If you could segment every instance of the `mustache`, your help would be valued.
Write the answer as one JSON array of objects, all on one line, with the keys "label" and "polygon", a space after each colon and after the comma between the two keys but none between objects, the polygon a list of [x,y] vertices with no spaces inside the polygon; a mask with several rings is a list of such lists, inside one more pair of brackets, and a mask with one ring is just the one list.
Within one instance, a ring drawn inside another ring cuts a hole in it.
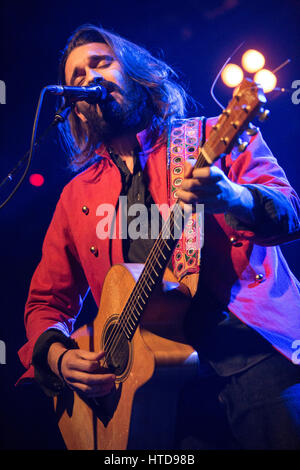
[{"label": "mustache", "polygon": [[105,80],[96,78],[87,85],[90,86],[98,86],[96,85],[102,86],[106,89],[108,93],[115,91],[119,92],[122,95],[124,95],[124,90],[123,90],[116,84],[112,82]]},{"label": "mustache", "polygon": [[[90,87],[96,86],[98,85],[106,88],[107,92],[107,96],[105,100],[101,104],[101,108],[102,112],[106,112],[105,111],[109,105],[110,106],[115,102],[115,98],[110,94],[114,91],[116,91],[125,97],[125,91],[116,84],[112,82],[100,78],[96,78],[90,82],[85,86]],[[98,103],[77,102],[76,106],[80,111],[89,121],[93,120],[98,119],[98,115],[97,108],[100,104]]]}]

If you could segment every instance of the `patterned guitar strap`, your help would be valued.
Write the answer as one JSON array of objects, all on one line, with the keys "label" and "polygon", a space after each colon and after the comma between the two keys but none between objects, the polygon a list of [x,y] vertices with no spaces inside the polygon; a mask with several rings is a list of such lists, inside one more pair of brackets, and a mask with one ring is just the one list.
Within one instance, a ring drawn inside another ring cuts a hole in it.
[{"label": "patterned guitar strap", "polygon": [[[175,120],[170,127],[168,142],[168,184],[169,200],[171,208],[177,200],[177,196],[176,192],[182,181],[184,176],[184,165],[185,161],[192,161],[197,159],[200,149],[204,144],[206,136],[205,137],[206,117],[197,117],[199,118],[179,119]],[[191,216],[185,226],[181,237],[176,246],[172,257],[173,271],[178,280],[188,286],[193,297],[197,291],[200,267],[201,250],[204,240],[204,216],[203,205],[198,204],[196,211]]]}]

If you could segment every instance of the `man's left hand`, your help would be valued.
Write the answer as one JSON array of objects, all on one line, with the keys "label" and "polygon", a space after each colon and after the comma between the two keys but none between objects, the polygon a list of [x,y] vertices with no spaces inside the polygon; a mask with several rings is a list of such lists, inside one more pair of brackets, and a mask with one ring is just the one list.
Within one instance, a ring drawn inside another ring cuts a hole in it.
[{"label": "man's left hand", "polygon": [[185,175],[180,188],[177,192],[178,197],[182,203],[189,204],[204,204],[204,210],[209,213],[222,213],[231,212],[239,218],[249,222],[254,204],[253,197],[249,190],[242,185],[233,182],[229,180],[222,170],[215,166],[194,169],[190,163],[185,162]]}]

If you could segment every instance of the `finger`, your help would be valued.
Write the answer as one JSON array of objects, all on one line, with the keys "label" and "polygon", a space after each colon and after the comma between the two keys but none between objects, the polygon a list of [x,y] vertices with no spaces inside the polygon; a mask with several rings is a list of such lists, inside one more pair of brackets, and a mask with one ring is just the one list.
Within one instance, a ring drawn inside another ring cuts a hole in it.
[{"label": "finger", "polygon": [[182,204],[183,203],[188,204],[192,204],[198,202],[199,200],[199,196],[193,192],[182,190],[177,190],[177,194],[179,201],[180,199],[181,207],[183,207]]},{"label": "finger", "polygon": [[108,368],[109,367],[105,367],[98,362],[100,361],[94,361],[85,359],[77,358],[73,358],[66,364],[65,364],[70,370],[79,371],[86,373],[96,373],[94,372],[103,373],[101,374],[110,372]]},{"label": "finger", "polygon": [[71,370],[77,371],[81,371],[87,373],[95,372],[96,371],[100,371],[101,366],[100,365],[98,361],[94,361],[85,359],[77,358],[73,358],[68,361],[68,363],[64,364],[66,368],[67,367]]},{"label": "finger", "polygon": [[93,371],[99,369],[100,365],[100,361],[105,355],[103,351],[98,353],[77,349],[79,350],[71,350],[67,357],[64,358],[64,369],[65,367],[77,370],[88,371]]},{"label": "finger", "polygon": [[195,162],[196,162],[195,160],[191,160],[189,161],[185,161],[184,164],[184,176],[185,178],[189,178],[192,177],[194,166]]},{"label": "finger", "polygon": [[217,180],[200,181],[197,179],[192,178],[194,179],[184,179],[179,189],[181,190],[193,192],[202,192],[205,194],[206,192],[218,194],[222,189]]},{"label": "finger", "polygon": [[221,180],[224,176],[224,174],[222,170],[215,166],[210,166],[212,167],[197,168],[193,170],[192,176],[200,182],[209,184],[212,182],[216,182]]},{"label": "finger", "polygon": [[96,352],[79,349],[77,350],[76,350],[82,359],[99,361],[100,360],[104,357],[105,357],[105,352],[103,351]]},{"label": "finger", "polygon": [[220,194],[222,191],[222,186],[217,184],[204,185],[200,183],[196,183],[188,184],[183,184],[177,192],[179,198],[182,196],[181,191],[195,194],[197,197],[204,198]]},{"label": "finger", "polygon": [[101,397],[106,395],[110,393],[115,388],[114,384],[112,385],[100,387],[91,386],[86,384],[83,384],[79,382],[78,383],[74,382],[76,383],[68,384],[69,388],[74,391],[78,393],[81,393],[88,397]]},{"label": "finger", "polygon": [[180,190],[191,191],[202,188],[202,184],[198,179],[192,178],[188,179],[183,179],[182,184],[181,182]]},{"label": "finger", "polygon": [[198,203],[206,205],[207,204],[219,204],[220,198],[222,192],[220,187],[214,187],[201,188],[201,190],[190,191],[180,190],[177,191],[178,197],[180,201],[186,204],[193,204]]},{"label": "finger", "polygon": [[73,371],[65,376],[65,380],[71,383],[79,383],[91,386],[103,387],[104,386],[111,386],[114,384],[116,377],[114,374],[91,374],[83,372],[77,371]]}]

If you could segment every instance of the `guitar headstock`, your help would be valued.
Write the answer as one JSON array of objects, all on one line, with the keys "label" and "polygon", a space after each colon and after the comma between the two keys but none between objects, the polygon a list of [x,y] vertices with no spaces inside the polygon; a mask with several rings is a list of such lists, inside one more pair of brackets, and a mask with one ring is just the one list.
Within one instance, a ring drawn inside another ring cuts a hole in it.
[{"label": "guitar headstock", "polygon": [[[237,142],[238,138],[247,128],[251,121],[256,115],[260,115],[262,120],[266,118],[268,114],[268,110],[264,110],[263,106],[267,101],[261,87],[250,79],[245,78],[235,92],[226,109],[224,109],[218,119],[217,123],[214,125],[208,138],[201,151],[210,165],[217,159],[224,154],[230,153],[233,147]],[[252,135],[256,132],[254,127],[249,127],[249,134]],[[245,150],[246,144],[240,146],[240,151]]]}]

